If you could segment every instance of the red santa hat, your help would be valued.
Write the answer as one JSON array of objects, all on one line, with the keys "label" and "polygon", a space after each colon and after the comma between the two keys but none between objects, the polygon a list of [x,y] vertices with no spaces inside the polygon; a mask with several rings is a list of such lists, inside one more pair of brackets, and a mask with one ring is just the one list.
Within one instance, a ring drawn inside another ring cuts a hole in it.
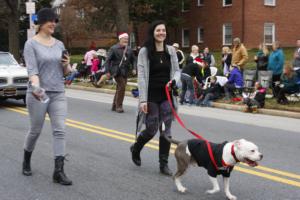
[{"label": "red santa hat", "polygon": [[197,64],[201,66],[204,66],[204,62],[200,57],[196,57],[193,62],[193,63]]},{"label": "red santa hat", "polygon": [[124,32],[118,34],[118,38],[119,40],[126,37],[128,38],[129,37],[128,33]]}]

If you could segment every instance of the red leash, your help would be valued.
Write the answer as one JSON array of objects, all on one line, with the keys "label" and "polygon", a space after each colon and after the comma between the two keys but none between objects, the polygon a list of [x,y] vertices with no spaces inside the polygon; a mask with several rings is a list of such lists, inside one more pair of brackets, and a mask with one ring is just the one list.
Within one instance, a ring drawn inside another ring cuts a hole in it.
[{"label": "red leash", "polygon": [[173,113],[176,119],[181,126],[197,138],[202,140],[205,141],[207,146],[210,158],[216,170],[218,171],[219,169],[216,163],[212,150],[211,146],[208,140],[207,140],[198,134],[186,127],[182,120],[181,119],[178,115],[175,109],[174,109],[170,94],[169,89],[169,84],[170,84],[173,82],[171,81],[167,83],[165,87],[165,91],[166,93],[167,99],[171,107]]}]

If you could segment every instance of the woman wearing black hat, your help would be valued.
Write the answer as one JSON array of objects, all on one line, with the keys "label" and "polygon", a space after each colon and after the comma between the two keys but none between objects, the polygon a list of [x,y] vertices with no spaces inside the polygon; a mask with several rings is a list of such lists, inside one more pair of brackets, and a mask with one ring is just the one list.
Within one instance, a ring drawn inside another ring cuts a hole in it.
[{"label": "woman wearing black hat", "polygon": [[32,153],[43,126],[46,113],[49,115],[53,132],[53,147],[55,162],[55,167],[53,177],[53,181],[64,185],[71,185],[72,181],[68,179],[64,172],[65,146],[65,120],[67,112],[67,104],[64,89],[64,81],[63,76],[70,72],[70,57],[64,52],[65,48],[62,42],[52,37],[58,20],[57,16],[52,9],[44,8],[38,12],[37,16],[38,18],[36,22],[38,28],[37,33],[34,37],[25,42],[24,55],[30,81],[29,82],[26,98],[30,121],[30,129],[25,139],[24,149],[23,174],[30,177],[32,174],[30,163]]}]

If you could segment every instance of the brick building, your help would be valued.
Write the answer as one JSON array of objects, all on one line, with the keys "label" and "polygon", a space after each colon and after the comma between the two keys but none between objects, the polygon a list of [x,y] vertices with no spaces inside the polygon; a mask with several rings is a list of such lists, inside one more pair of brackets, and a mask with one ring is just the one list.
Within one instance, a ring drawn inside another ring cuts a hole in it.
[{"label": "brick building", "polygon": [[299,13],[300,7],[300,0],[192,0],[187,4],[183,4],[181,14],[186,21],[180,28],[177,40],[183,48],[190,48],[191,45],[198,44],[202,49],[205,45],[213,49],[220,49],[223,45],[232,45],[232,39],[239,36],[247,48],[256,48],[261,41],[270,44],[276,40],[280,41],[283,47],[288,47],[295,46],[296,39],[300,39],[300,30],[296,27],[300,27]]}]

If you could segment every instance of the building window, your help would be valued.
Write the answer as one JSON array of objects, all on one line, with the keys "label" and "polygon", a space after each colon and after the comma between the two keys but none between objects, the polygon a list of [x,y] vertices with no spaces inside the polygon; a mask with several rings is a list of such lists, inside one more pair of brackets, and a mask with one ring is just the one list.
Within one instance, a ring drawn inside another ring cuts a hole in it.
[{"label": "building window", "polygon": [[197,6],[203,6],[204,4],[204,0],[198,0],[197,2]]},{"label": "building window", "polygon": [[276,0],[264,0],[264,5],[269,6],[276,6]]},{"label": "building window", "polygon": [[275,40],[275,24],[273,23],[265,23],[264,26],[264,43],[268,45],[272,44]]},{"label": "building window", "polygon": [[182,46],[185,47],[189,47],[190,45],[190,33],[189,29],[182,29]]},{"label": "building window", "polygon": [[226,6],[232,6],[232,0],[223,0],[223,4],[224,8]]},{"label": "building window", "polygon": [[223,45],[231,45],[232,43],[232,25],[230,24],[224,24],[223,27]]},{"label": "building window", "polygon": [[197,39],[198,43],[203,43],[204,31],[204,30],[202,27],[198,27],[197,32]]},{"label": "building window", "polygon": [[182,0],[182,12],[186,12],[190,10],[190,5],[189,1],[185,0]]}]

